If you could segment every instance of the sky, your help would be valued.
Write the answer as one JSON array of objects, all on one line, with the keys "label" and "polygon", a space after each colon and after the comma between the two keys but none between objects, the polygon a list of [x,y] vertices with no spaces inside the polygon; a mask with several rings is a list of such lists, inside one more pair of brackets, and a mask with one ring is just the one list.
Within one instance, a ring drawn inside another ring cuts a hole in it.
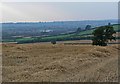
[{"label": "sky", "polygon": [[56,21],[72,21],[89,20],[98,20],[113,19],[117,19],[118,17],[118,3],[116,2],[3,2],[1,6],[2,10],[2,14],[0,15],[2,20],[2,22],[39,22]]},{"label": "sky", "polygon": [[0,1],[5,2],[119,2],[119,0],[0,0]]}]

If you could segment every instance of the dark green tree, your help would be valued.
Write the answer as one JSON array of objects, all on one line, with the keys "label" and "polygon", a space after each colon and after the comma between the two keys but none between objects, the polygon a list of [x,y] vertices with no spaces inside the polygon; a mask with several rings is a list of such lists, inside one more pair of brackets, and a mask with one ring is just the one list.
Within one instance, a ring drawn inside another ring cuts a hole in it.
[{"label": "dark green tree", "polygon": [[85,30],[87,30],[91,29],[91,25],[86,25]]},{"label": "dark green tree", "polygon": [[111,26],[111,23],[108,23],[108,26]]},{"label": "dark green tree", "polygon": [[109,41],[114,40],[116,40],[116,37],[113,35],[116,33],[113,27],[114,26],[108,26],[110,25],[106,26],[103,26],[99,27],[95,30],[93,32],[93,40],[92,38],[93,43],[91,44],[96,45],[103,46],[107,46],[108,41],[111,40]]},{"label": "dark green tree", "polygon": [[82,30],[79,26],[76,31],[76,33],[80,33]]}]

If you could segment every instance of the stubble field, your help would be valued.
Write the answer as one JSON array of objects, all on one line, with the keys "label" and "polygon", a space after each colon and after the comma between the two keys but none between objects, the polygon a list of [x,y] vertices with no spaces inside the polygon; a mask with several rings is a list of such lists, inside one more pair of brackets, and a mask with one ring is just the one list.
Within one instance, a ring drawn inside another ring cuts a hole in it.
[{"label": "stubble field", "polygon": [[59,43],[55,45],[53,45],[49,43],[35,43],[33,44],[2,44],[2,64],[3,62],[2,71],[2,77],[3,82],[50,82],[117,82],[118,80],[118,53],[120,50],[119,46],[117,45],[111,45],[104,47],[88,45],[64,45],[63,43]]}]

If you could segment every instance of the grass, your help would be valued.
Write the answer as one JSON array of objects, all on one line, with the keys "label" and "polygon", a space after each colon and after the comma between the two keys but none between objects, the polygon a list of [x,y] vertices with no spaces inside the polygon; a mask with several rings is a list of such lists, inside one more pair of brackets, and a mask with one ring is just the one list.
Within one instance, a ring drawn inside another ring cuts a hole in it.
[{"label": "grass", "polygon": [[[74,33],[69,34],[65,34],[54,36],[48,36],[40,38],[33,38],[35,37],[31,38],[19,38],[14,41],[19,42],[24,42],[22,43],[27,42],[36,42],[34,41],[39,42],[47,42],[53,40],[61,41],[70,40],[75,40],[86,39],[90,39],[90,36],[87,36],[92,34],[92,32],[96,29],[91,29],[91,30],[82,31],[79,33],[78,34]],[[120,28],[119,30],[120,25],[113,25],[115,31],[120,32]],[[7,40],[10,41],[12,40]]]},{"label": "grass", "polygon": [[115,31],[120,31],[120,24],[118,25],[113,25]]},{"label": "grass", "polygon": [[26,40],[24,41],[29,40],[34,40],[34,38],[18,38],[20,39],[16,39],[16,41],[21,41]]}]

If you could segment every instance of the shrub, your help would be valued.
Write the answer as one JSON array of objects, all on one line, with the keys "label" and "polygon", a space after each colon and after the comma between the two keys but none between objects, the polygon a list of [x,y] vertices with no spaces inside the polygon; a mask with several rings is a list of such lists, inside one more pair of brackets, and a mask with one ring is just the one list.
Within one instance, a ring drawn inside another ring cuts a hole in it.
[{"label": "shrub", "polygon": [[51,41],[52,44],[56,44],[56,41],[54,40]]}]

